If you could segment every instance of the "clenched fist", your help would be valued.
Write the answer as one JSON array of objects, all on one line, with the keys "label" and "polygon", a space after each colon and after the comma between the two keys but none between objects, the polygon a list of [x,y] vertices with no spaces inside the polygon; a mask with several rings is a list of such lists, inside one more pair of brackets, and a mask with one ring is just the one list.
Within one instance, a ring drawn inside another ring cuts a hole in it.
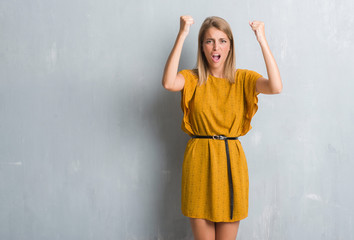
[{"label": "clenched fist", "polygon": [[188,36],[189,30],[191,25],[194,24],[194,21],[192,17],[188,15],[184,16],[181,16],[180,19],[180,34],[182,34],[186,36],[187,34]]},{"label": "clenched fist", "polygon": [[258,42],[261,43],[261,42],[266,40],[265,37],[265,31],[264,22],[260,21],[251,21],[253,22],[249,22],[250,27],[251,27],[255,34]]}]

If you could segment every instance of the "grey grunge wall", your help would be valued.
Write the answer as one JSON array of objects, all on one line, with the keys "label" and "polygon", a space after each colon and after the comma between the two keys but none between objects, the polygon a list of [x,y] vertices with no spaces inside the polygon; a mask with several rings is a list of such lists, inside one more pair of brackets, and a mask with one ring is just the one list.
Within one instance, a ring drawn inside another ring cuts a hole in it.
[{"label": "grey grunge wall", "polygon": [[187,218],[182,215],[180,208],[181,173],[184,150],[189,137],[181,129],[182,115],[179,92],[169,92],[162,87],[161,80],[164,65],[179,30],[179,16],[189,14],[196,20],[184,45],[179,69],[195,67],[197,48],[197,35],[202,21],[209,15],[223,16],[230,24],[235,38],[237,67],[253,70],[267,77],[267,73],[260,47],[247,22],[251,20],[264,21],[267,40],[279,67],[283,82],[283,92],[278,95],[259,95],[259,109],[252,121],[252,130],[240,140],[244,148],[248,164],[250,180],[249,217],[241,221],[238,239],[280,240],[303,239],[319,240],[354,239],[354,211],[353,172],[354,100],[352,92],[354,88],[353,48],[354,36],[354,2],[349,0],[337,1],[274,0],[268,1],[245,0],[237,1],[166,1],[62,0],[0,1],[0,239],[12,240],[71,239],[75,240],[114,239],[140,240],[151,239],[192,239],[193,235]]}]

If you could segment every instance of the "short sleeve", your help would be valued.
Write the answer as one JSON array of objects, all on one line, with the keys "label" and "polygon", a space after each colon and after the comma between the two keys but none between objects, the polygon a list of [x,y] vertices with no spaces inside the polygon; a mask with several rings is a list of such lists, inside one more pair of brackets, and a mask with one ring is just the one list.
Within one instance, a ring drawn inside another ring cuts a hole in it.
[{"label": "short sleeve", "polygon": [[262,77],[262,75],[254,71],[250,70],[246,70],[246,73],[242,76],[244,77],[243,81],[244,99],[244,103],[245,111],[243,127],[242,131],[241,136],[246,134],[248,131],[252,129],[251,122],[252,119],[258,109],[258,92],[256,92],[256,82],[258,78]]},{"label": "short sleeve", "polygon": [[181,108],[183,112],[183,116],[182,123],[181,127],[183,131],[190,135],[190,136],[194,134],[193,130],[192,129],[189,116],[190,116],[190,105],[189,107],[190,102],[194,95],[198,79],[191,71],[192,70],[182,70],[178,73],[180,73],[184,76],[185,82],[183,89],[181,91]]}]

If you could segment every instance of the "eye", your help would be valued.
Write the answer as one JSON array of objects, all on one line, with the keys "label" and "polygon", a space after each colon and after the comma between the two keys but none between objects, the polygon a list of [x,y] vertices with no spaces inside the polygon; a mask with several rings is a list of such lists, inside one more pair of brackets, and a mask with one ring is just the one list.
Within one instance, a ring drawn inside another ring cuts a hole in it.
[{"label": "eye", "polygon": [[212,42],[211,40],[206,40],[206,42],[204,43],[208,44]]},{"label": "eye", "polygon": [[222,42],[222,43],[226,43],[227,41],[223,39]]}]

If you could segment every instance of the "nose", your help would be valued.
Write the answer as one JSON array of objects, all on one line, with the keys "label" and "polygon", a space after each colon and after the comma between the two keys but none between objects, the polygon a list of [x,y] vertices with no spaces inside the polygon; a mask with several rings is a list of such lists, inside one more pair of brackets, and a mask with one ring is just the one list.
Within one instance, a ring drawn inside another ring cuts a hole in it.
[{"label": "nose", "polygon": [[215,51],[218,47],[219,46],[217,42],[214,42],[213,48]]}]

